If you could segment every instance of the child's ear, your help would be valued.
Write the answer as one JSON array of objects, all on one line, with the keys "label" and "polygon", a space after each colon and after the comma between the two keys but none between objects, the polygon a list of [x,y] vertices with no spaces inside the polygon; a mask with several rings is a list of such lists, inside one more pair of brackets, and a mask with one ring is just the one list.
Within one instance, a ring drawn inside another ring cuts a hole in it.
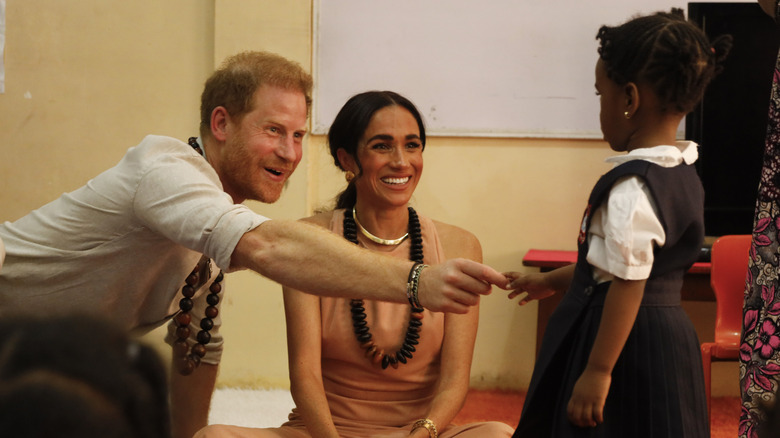
[{"label": "child's ear", "polygon": [[639,90],[635,83],[629,81],[623,88],[624,92],[625,106],[625,110],[626,118],[630,119],[634,115],[638,109],[640,104]]}]

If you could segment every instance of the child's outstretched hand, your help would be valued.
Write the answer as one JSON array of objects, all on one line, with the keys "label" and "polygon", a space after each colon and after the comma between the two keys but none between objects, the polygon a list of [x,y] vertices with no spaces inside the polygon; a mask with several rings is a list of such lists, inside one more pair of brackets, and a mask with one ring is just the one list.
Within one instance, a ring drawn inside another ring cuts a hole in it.
[{"label": "child's outstretched hand", "polygon": [[605,402],[611,382],[611,374],[603,372],[591,370],[587,367],[575,384],[571,397],[567,406],[568,419],[574,424],[580,427],[593,427],[603,422],[603,411]]},{"label": "child's outstretched hand", "polygon": [[531,301],[546,298],[556,293],[556,289],[549,285],[544,274],[540,273],[526,274],[522,274],[518,272],[503,272],[509,281],[507,289],[512,291],[507,295],[510,300],[524,293],[526,294],[523,298],[519,300],[519,305],[524,305]]}]

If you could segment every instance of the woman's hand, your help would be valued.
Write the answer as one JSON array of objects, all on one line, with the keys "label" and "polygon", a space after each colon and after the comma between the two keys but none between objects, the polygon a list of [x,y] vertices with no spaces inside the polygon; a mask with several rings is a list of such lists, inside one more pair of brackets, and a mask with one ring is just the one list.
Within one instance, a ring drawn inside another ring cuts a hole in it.
[{"label": "woman's hand", "polygon": [[611,374],[602,371],[592,370],[587,367],[575,384],[571,397],[567,406],[567,412],[569,420],[574,424],[580,427],[593,427],[603,422],[603,411],[605,402],[611,382]]}]

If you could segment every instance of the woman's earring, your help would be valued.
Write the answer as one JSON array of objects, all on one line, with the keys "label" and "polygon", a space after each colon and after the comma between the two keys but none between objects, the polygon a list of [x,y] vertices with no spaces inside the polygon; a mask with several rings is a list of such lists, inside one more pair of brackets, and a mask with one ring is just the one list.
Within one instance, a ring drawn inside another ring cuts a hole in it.
[{"label": "woman's earring", "polygon": [[352,171],[346,171],[345,174],[345,178],[348,184],[354,179],[355,175]]},{"label": "woman's earring", "polygon": [[631,118],[631,114],[627,111],[626,112],[625,110],[624,115],[626,119],[630,119]]}]

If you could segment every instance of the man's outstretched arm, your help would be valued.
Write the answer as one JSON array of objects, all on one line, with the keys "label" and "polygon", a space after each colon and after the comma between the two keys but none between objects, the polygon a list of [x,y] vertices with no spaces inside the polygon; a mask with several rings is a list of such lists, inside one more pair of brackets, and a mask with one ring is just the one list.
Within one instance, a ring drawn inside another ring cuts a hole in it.
[{"label": "man's outstretched arm", "polygon": [[[396,302],[406,302],[406,284],[413,262],[385,256],[356,246],[320,227],[300,221],[270,220],[243,235],[236,247],[231,260],[232,267],[251,269],[286,286],[317,295],[362,298]],[[431,311],[465,313],[469,307],[478,303],[481,295],[489,294],[494,284],[505,289],[507,282],[506,277],[488,266],[465,259],[453,259],[442,264],[429,267],[422,271],[419,282],[419,302]]]}]

